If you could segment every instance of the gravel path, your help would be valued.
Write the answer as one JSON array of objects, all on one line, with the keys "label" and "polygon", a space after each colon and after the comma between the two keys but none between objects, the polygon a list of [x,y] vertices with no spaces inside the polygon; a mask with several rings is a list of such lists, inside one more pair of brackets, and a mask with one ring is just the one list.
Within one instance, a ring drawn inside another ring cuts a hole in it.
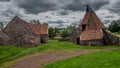
[{"label": "gravel path", "polygon": [[61,60],[66,59],[80,55],[85,54],[87,54],[97,52],[103,52],[115,50],[120,50],[120,48],[110,48],[108,49],[94,50],[83,50],[72,52],[57,51],[49,51],[48,53],[48,51],[40,53],[38,53],[34,55],[33,56],[17,62],[16,61],[15,65],[11,66],[13,67],[7,67],[10,68],[41,68],[48,64]]}]

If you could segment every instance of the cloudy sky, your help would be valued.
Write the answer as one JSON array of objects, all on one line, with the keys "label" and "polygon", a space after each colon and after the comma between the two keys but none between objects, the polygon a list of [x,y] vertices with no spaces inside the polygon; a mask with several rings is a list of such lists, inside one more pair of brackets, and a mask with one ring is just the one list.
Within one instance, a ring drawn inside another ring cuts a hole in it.
[{"label": "cloudy sky", "polygon": [[79,24],[82,20],[84,16],[85,12],[85,4],[89,4],[94,10],[97,14],[103,23],[107,26],[109,25],[112,20],[116,20],[120,19],[120,0],[0,0],[0,22],[1,20],[4,24],[5,25],[16,15],[23,19],[28,21],[31,20],[40,20],[41,22],[45,22],[49,23],[50,26],[57,27],[64,27],[70,25],[79,25]]}]

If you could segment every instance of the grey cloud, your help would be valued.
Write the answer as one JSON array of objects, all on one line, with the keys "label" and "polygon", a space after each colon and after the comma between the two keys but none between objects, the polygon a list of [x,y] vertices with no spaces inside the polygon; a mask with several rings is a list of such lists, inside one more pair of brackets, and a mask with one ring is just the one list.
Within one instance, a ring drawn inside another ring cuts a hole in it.
[{"label": "grey cloud", "polygon": [[51,19],[51,17],[47,16],[46,17],[47,19]]},{"label": "grey cloud", "polygon": [[87,4],[90,5],[95,9],[93,10],[97,10],[101,7],[109,3],[109,0],[83,0],[85,1],[81,0],[75,0],[70,4],[69,4],[64,8],[66,9],[75,11],[84,10],[86,8],[83,6]]},{"label": "grey cloud", "polygon": [[[27,13],[36,14],[40,13],[41,12],[45,12],[49,11],[62,9],[65,10],[80,11],[84,10],[85,9],[84,5],[87,4],[92,5],[93,9],[94,7],[96,11],[97,10],[101,7],[109,3],[109,0],[34,0],[36,1],[32,0],[14,0],[14,1],[18,7],[23,8],[25,9]],[[61,15],[65,15],[68,13],[65,12],[61,12]]]},{"label": "grey cloud", "polygon": [[67,27],[63,24],[60,24],[55,27],[62,28]]},{"label": "grey cloud", "polygon": [[48,22],[49,26],[60,28],[63,28],[67,26],[62,23],[49,23]]},{"label": "grey cloud", "polygon": [[73,12],[70,10],[58,10],[55,12],[59,15],[69,15],[69,13]]},{"label": "grey cloud", "polygon": [[12,0],[0,0],[2,2],[10,2]]},{"label": "grey cloud", "polygon": [[58,20],[56,21],[48,21],[48,23],[59,23],[57,24],[66,23],[62,20]]},{"label": "grey cloud", "polygon": [[79,26],[80,22],[81,21],[79,21],[71,23],[71,25]]},{"label": "grey cloud", "polygon": [[15,12],[17,11],[10,9],[8,9],[2,13],[3,16],[8,17],[15,17],[13,16],[25,17],[23,15],[18,12]]},{"label": "grey cloud", "polygon": [[102,23],[107,24],[111,22],[112,21],[108,20],[104,20],[104,22]]},{"label": "grey cloud", "polygon": [[109,0],[92,0],[90,4],[92,5],[95,10],[97,10],[103,6],[107,4],[109,4]]},{"label": "grey cloud", "polygon": [[8,17],[10,17],[14,12],[11,10],[7,10],[3,12],[2,15]]},{"label": "grey cloud", "polygon": [[32,0],[15,0],[13,1],[17,3],[16,6],[17,4],[20,8],[24,8],[28,14],[29,13],[38,14],[40,12],[45,12],[49,10],[53,10],[57,8],[56,7],[55,8],[56,4],[51,2],[48,0],[34,0],[36,1]]},{"label": "grey cloud", "polygon": [[106,18],[114,18],[114,16],[106,16]]},{"label": "grey cloud", "polygon": [[120,0],[117,0],[116,3],[115,3],[111,5],[113,6],[109,5],[107,6],[111,6],[111,7],[107,8],[111,11],[117,13],[120,15]]},{"label": "grey cloud", "polygon": [[60,12],[59,13],[59,14],[64,15],[68,15],[68,12],[66,11],[62,11]]},{"label": "grey cloud", "polygon": [[4,26],[5,27],[8,23],[10,21],[2,21]]}]

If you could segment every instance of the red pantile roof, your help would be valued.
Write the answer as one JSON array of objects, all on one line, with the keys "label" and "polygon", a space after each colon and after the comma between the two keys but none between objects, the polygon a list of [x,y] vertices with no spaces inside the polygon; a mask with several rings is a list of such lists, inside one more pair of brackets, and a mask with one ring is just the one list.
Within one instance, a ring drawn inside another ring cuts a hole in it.
[{"label": "red pantile roof", "polygon": [[90,29],[86,30],[81,34],[80,39],[81,41],[88,40],[97,40],[98,38],[98,40],[103,38],[102,30],[98,29]]},{"label": "red pantile roof", "polygon": [[48,25],[46,24],[38,24],[26,23],[31,30],[36,34],[48,34]]},{"label": "red pantile roof", "polygon": [[42,34],[40,35],[48,34],[48,24],[33,24],[25,21],[16,16],[12,19],[15,21],[16,19],[16,21],[20,21],[20,22],[25,24],[36,34]]}]

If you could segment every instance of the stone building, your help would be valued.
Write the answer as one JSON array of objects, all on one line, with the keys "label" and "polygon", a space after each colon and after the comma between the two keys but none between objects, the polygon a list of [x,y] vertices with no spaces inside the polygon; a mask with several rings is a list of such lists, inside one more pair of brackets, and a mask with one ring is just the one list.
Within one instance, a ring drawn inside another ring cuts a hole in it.
[{"label": "stone building", "polygon": [[6,45],[12,45],[22,47],[34,47],[41,44],[42,43],[47,43],[48,41],[48,24],[33,24],[25,21],[16,16],[16,17],[13,18],[3,30],[2,33],[4,33],[8,38],[9,36],[9,42],[6,43],[8,44],[3,44],[5,43],[7,42],[0,42],[1,44]]},{"label": "stone building", "polygon": [[97,46],[102,45],[118,45],[119,44],[118,40],[120,39],[116,36],[112,35],[112,34],[107,32],[105,27],[101,21],[93,10],[89,5],[85,5],[87,6],[86,11],[86,13],[83,20],[78,27],[78,28],[75,29],[71,35],[71,42],[82,45],[89,45],[87,46],[95,45],[93,46],[99,45]]},{"label": "stone building", "polygon": [[0,31],[4,30],[3,29],[3,24],[4,23],[0,22]]}]

